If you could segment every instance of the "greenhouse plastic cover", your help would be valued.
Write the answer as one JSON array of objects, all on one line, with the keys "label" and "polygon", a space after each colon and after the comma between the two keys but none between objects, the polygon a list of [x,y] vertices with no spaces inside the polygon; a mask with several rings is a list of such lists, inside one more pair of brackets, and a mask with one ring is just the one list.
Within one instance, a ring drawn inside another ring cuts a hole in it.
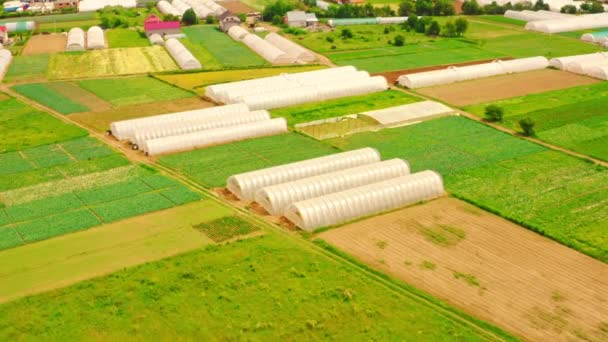
[{"label": "greenhouse plastic cover", "polygon": [[208,7],[200,0],[183,0],[183,2],[191,7],[194,11],[198,18],[204,19],[205,18],[209,16],[213,16],[215,15],[212,10]]},{"label": "greenhouse plastic cover", "polygon": [[232,104],[227,105],[186,111],[133,119],[114,122],[111,125],[111,133],[119,140],[132,140],[135,138],[134,133],[136,129],[141,128],[159,126],[181,122],[188,122],[194,119],[204,117],[210,120],[223,117],[224,115],[248,112],[249,108],[244,104]]},{"label": "greenhouse plastic cover", "polygon": [[570,18],[563,18],[529,22],[524,26],[528,30],[536,31],[546,33],[556,33],[574,31],[608,27],[608,13],[599,13],[597,14],[587,14],[578,16],[574,16]]},{"label": "greenhouse plastic cover", "polygon": [[600,52],[596,53],[570,56],[552,58],[550,61],[550,66],[553,67],[564,70],[566,70],[567,65],[572,62],[578,62],[595,63],[605,61],[608,57],[608,53],[604,52]]},{"label": "greenhouse plastic cover", "polygon": [[137,4],[137,0],[81,0],[78,5],[79,12],[96,11],[103,8],[107,6],[118,6],[128,8],[135,8]]},{"label": "greenhouse plastic cover", "polygon": [[4,23],[1,25],[6,27],[8,33],[17,32],[32,31],[35,29],[36,25],[34,21],[23,21],[21,22],[16,22]]},{"label": "greenhouse plastic cover", "polygon": [[602,38],[608,37],[608,31],[600,31],[598,32],[586,33],[581,36],[581,40],[589,42],[596,43]]},{"label": "greenhouse plastic cover", "polygon": [[236,25],[231,27],[228,31],[228,35],[232,38],[237,41],[241,41],[244,37],[251,33],[247,30],[240,26]]},{"label": "greenhouse plastic cover", "polygon": [[177,16],[181,16],[182,12],[181,14],[172,4],[167,1],[163,0],[162,0],[157,3],[157,7],[159,11],[163,14],[165,14]]},{"label": "greenhouse plastic cover", "polygon": [[87,31],[87,49],[104,49],[105,47],[105,38],[103,30],[98,26],[91,26]]},{"label": "greenhouse plastic cover", "polygon": [[406,175],[410,172],[409,164],[405,161],[401,159],[393,159],[389,160],[368,164],[315,176],[294,181],[265,187],[257,191],[255,197],[256,202],[260,203],[271,215],[282,216],[286,207],[293,203],[312,198],[349,189]]},{"label": "greenhouse plastic cover", "polygon": [[3,79],[6,72],[13,58],[12,54],[8,49],[0,48],[0,81]]},{"label": "greenhouse plastic cover", "polygon": [[434,171],[425,171],[362,186],[339,192],[301,201],[289,205],[285,211],[285,217],[301,228],[307,231],[313,231],[319,228],[346,222],[362,217],[398,208],[421,201],[435,198],[444,194],[442,177]]},{"label": "greenhouse plastic cover", "polygon": [[157,155],[189,150],[243,140],[253,138],[280,134],[288,132],[286,119],[282,118],[260,121],[234,126],[223,127],[174,136],[169,136],[156,139],[147,140],[144,151],[149,155]]},{"label": "greenhouse plastic cover", "polygon": [[453,109],[438,102],[432,101],[423,101],[420,102],[393,107],[360,113],[363,115],[373,118],[381,124],[387,126],[393,126],[420,121],[454,112]]},{"label": "greenhouse plastic cover", "polygon": [[554,12],[541,10],[542,11],[533,11],[529,10],[519,11],[507,10],[504,15],[504,17],[519,20],[530,22],[531,21],[547,20],[573,17],[575,15]]},{"label": "greenhouse plastic cover", "polygon": [[315,55],[310,51],[295,43],[277,34],[272,32],[267,35],[264,39],[287,54],[288,58],[295,61],[303,63],[307,63],[314,62],[316,59]]},{"label": "greenhouse plastic cover", "polygon": [[377,162],[381,160],[380,155],[376,149],[369,148],[355,150],[312,159],[268,168],[235,175],[228,178],[227,183],[227,188],[241,200],[253,200],[257,191],[265,187],[331,172]]},{"label": "greenhouse plastic cover", "polygon": [[200,63],[188,49],[180,42],[174,38],[170,38],[165,42],[165,46],[168,51],[173,58],[182,70],[191,70],[200,69],[203,67]]},{"label": "greenhouse plastic cover", "polygon": [[549,62],[545,57],[540,56],[504,61],[497,60],[492,62],[460,67],[453,66],[445,69],[437,70],[401,75],[398,79],[398,84],[412,89],[452,83],[505,74],[524,72],[541,69],[545,68],[549,66]]},{"label": "greenhouse plastic cover", "polygon": [[172,0],[171,5],[176,9],[179,14],[179,16],[182,16],[186,10],[190,9],[191,7],[184,2],[180,0]]},{"label": "greenhouse plastic cover", "polygon": [[149,36],[149,40],[152,45],[158,45],[163,46],[164,44],[164,40],[159,33],[155,33]]},{"label": "greenhouse plastic cover", "polygon": [[85,33],[81,28],[75,27],[69,30],[67,40],[66,51],[83,51],[85,48]]},{"label": "greenhouse plastic cover", "polygon": [[592,77],[604,80],[608,80],[608,65],[604,65],[600,66],[595,66],[589,69],[587,74]]},{"label": "greenhouse plastic cover", "polygon": [[269,62],[273,64],[288,64],[293,63],[296,61],[286,54],[286,53],[267,41],[254,34],[247,34],[242,40],[242,42],[259,55],[263,58]]}]

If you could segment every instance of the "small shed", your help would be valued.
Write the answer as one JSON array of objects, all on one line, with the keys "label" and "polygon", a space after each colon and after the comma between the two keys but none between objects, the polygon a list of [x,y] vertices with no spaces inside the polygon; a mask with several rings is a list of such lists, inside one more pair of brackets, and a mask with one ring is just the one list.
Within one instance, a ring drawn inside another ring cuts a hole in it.
[{"label": "small shed", "polygon": [[284,22],[290,27],[304,27],[315,26],[319,21],[314,13],[307,13],[303,11],[289,11],[284,18]]},{"label": "small shed", "polygon": [[228,32],[229,29],[234,26],[238,26],[242,23],[241,22],[238,16],[234,15],[231,11],[225,11],[219,15],[218,18],[220,29],[224,32]]},{"label": "small shed", "polygon": [[156,16],[154,14],[150,14],[144,22],[144,30],[148,39],[152,34],[157,34],[161,36],[178,34],[181,33],[181,25],[179,21],[170,21],[164,22]]}]

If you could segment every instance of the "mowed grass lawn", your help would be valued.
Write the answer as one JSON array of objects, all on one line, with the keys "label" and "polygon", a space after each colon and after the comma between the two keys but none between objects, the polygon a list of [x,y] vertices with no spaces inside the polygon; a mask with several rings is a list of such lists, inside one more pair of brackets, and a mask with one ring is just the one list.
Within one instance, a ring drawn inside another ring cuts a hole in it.
[{"label": "mowed grass lawn", "polygon": [[337,148],[296,133],[288,133],[281,135],[258,138],[181,153],[161,157],[160,163],[178,171],[205,187],[220,187],[225,186],[227,177],[235,174],[288,163],[322,156],[338,152]]},{"label": "mowed grass lawn", "polygon": [[219,246],[213,245],[189,253],[127,269],[65,288],[0,305],[3,316],[0,326],[0,336],[3,340],[32,339],[41,336],[58,340],[83,340],[100,337],[108,340],[135,339],[252,340],[357,340],[407,340],[413,338],[420,341],[455,340],[478,341],[497,339],[488,330],[508,340],[513,338],[489,326],[482,328],[470,323],[472,319],[462,321],[459,314],[446,314],[447,310],[389,288],[368,278],[348,265],[340,263],[276,233],[269,233],[264,236]]},{"label": "mowed grass lawn", "polygon": [[[183,28],[184,32],[192,43],[202,46],[221,66],[230,68],[249,67],[264,66],[269,64],[242,43],[235,41],[226,34],[222,32],[215,26],[194,26]],[[203,66],[205,69],[205,63],[202,59]]]},{"label": "mowed grass lawn", "polygon": [[14,86],[12,89],[19,93],[52,109],[62,114],[67,114],[79,112],[84,112],[91,109],[68,98],[54,89],[48,86],[50,83],[32,83],[30,84],[25,84]]},{"label": "mowed grass lawn", "polygon": [[21,56],[14,56],[14,57],[3,80],[4,83],[24,82],[33,81],[37,81],[46,79],[46,74],[49,62],[49,55],[45,54],[37,54],[39,55]]},{"label": "mowed grass lawn", "polygon": [[412,103],[420,101],[422,99],[394,90],[390,90],[381,92],[358,96],[349,97],[316,103],[300,105],[273,110],[271,113],[273,117],[285,117],[290,125],[329,118],[352,114],[357,114],[366,111],[380,109]]},{"label": "mowed grass lawn", "polygon": [[179,70],[177,66],[171,57],[163,47],[157,46],[147,46],[149,47],[131,48],[120,48],[99,50],[80,52],[67,52],[52,55],[49,64],[49,68],[47,75],[49,79],[59,79],[86,78],[110,76],[124,75],[143,74],[155,72]]},{"label": "mowed grass lawn", "polygon": [[608,237],[605,233],[608,220],[608,169],[600,167],[496,130],[471,120],[460,117],[447,117],[405,127],[354,135],[328,141],[343,149],[354,149],[369,146],[377,148],[385,159],[398,157],[408,160],[415,171],[430,169],[440,172],[444,178],[446,189],[452,194],[517,222],[604,262],[608,261]]},{"label": "mowed grass lawn", "polygon": [[175,100],[194,96],[194,94],[151,77],[143,76],[145,77],[132,77],[112,79],[103,79],[83,80],[77,82],[80,87],[92,93],[115,106],[121,106],[162,101]]},{"label": "mowed grass lawn", "polygon": [[109,48],[116,48],[139,47],[146,47],[150,46],[150,43],[144,32],[134,29],[111,29],[105,31],[106,37],[108,44]]},{"label": "mowed grass lawn", "polygon": [[486,105],[494,104],[503,108],[505,115],[502,125],[515,130],[520,130],[518,120],[529,117],[536,121],[535,129],[537,137],[544,141],[604,160],[608,160],[608,114],[606,110],[608,106],[608,83],[602,82],[593,85],[583,86],[512,98],[491,103],[484,103],[463,108],[467,111],[483,117]]}]

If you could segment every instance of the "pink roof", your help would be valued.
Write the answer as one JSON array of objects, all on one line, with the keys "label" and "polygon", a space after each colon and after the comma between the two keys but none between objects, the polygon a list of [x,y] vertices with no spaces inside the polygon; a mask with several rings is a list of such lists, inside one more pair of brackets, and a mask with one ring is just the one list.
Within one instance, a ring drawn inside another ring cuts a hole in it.
[{"label": "pink roof", "polygon": [[147,31],[155,30],[176,29],[180,29],[180,22],[178,21],[171,21],[167,22],[149,23],[144,23],[144,30]]}]

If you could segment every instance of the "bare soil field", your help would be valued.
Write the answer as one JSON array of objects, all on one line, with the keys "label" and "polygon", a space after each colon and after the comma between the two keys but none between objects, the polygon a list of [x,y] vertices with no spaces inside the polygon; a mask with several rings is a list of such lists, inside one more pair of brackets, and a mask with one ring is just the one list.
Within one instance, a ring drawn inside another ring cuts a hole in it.
[{"label": "bare soil field", "polygon": [[109,129],[111,122],[115,121],[168,113],[198,109],[214,106],[213,104],[196,97],[160,102],[123,106],[103,111],[94,111],[83,113],[71,114],[69,118],[94,130],[99,132],[103,132]]},{"label": "bare soil field", "polygon": [[26,45],[22,53],[23,55],[27,55],[44,54],[61,52],[65,51],[65,49],[67,42],[67,36],[62,34],[52,34],[48,35],[37,35],[31,36]]},{"label": "bare soil field", "polygon": [[596,83],[601,81],[589,77],[559,70],[546,69],[522,73],[505,75],[469,81],[417,89],[416,92],[431,97],[439,99],[453,105],[462,106],[505,99],[514,97]]},{"label": "bare soil field", "polygon": [[443,198],[431,202],[360,221],[322,233],[318,236],[369,265],[384,271],[473,315],[498,325],[527,340],[540,341],[568,341],[573,340],[608,341],[608,265],[577,252],[501,218],[453,198]]},{"label": "bare soil field", "polygon": [[258,12],[255,9],[239,1],[232,0],[228,0],[221,3],[221,5],[233,13],[237,14],[240,13],[245,13],[245,14],[253,12]]}]

